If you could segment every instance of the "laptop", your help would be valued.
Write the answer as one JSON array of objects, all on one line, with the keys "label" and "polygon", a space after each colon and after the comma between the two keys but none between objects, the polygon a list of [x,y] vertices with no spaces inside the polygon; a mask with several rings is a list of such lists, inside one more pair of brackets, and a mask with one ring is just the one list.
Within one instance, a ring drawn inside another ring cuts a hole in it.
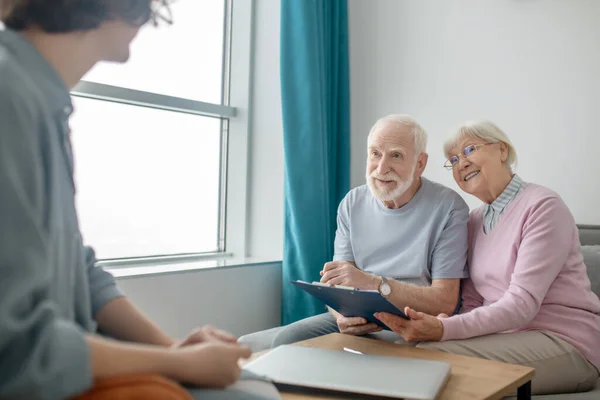
[{"label": "laptop", "polygon": [[280,386],[290,386],[385,397],[418,400],[433,400],[437,398],[449,378],[451,368],[450,364],[443,362],[396,357],[364,354],[357,352],[330,350],[289,345],[284,345],[276,348],[265,355],[245,365],[244,370]]}]

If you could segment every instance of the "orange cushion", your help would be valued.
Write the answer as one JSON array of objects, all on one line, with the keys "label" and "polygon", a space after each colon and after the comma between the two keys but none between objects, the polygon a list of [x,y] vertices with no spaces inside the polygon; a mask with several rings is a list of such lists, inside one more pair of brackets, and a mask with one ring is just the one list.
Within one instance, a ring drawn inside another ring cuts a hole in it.
[{"label": "orange cushion", "polygon": [[193,400],[190,394],[178,384],[161,376],[155,375],[131,375],[98,380],[93,388],[89,391],[75,398],[74,400]]}]

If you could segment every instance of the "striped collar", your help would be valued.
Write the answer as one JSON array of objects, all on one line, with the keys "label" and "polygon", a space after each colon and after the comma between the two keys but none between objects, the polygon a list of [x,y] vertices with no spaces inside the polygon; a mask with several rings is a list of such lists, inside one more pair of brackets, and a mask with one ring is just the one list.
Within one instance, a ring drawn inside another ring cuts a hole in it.
[{"label": "striped collar", "polygon": [[523,181],[516,173],[507,186],[497,199],[490,205],[486,205],[485,211],[487,212],[489,206],[497,213],[501,213],[504,209],[517,195],[523,185]]}]

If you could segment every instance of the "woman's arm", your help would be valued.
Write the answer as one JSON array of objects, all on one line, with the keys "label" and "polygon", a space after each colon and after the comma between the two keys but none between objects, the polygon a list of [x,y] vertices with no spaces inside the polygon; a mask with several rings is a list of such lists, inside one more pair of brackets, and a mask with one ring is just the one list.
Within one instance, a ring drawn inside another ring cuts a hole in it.
[{"label": "woman's arm", "polygon": [[466,313],[442,320],[444,332],[441,340],[462,339],[502,332],[522,327],[531,321],[536,315],[550,287],[565,264],[570,251],[576,230],[575,222],[569,210],[559,197],[553,196],[544,199],[532,209],[523,227],[521,243],[517,252],[517,257],[509,288],[501,299],[490,305],[476,308]]}]

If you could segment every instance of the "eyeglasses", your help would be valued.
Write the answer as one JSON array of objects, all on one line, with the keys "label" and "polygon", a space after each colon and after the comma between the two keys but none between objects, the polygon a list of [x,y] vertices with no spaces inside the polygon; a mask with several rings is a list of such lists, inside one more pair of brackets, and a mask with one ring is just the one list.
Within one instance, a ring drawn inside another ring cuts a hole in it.
[{"label": "eyeglasses", "polygon": [[[498,144],[496,143],[487,143],[485,144],[476,144],[470,145],[464,148],[462,152],[462,156],[466,159],[482,147],[489,145]],[[452,156],[445,162],[443,166],[448,170],[452,170],[458,164],[461,154]]]}]

